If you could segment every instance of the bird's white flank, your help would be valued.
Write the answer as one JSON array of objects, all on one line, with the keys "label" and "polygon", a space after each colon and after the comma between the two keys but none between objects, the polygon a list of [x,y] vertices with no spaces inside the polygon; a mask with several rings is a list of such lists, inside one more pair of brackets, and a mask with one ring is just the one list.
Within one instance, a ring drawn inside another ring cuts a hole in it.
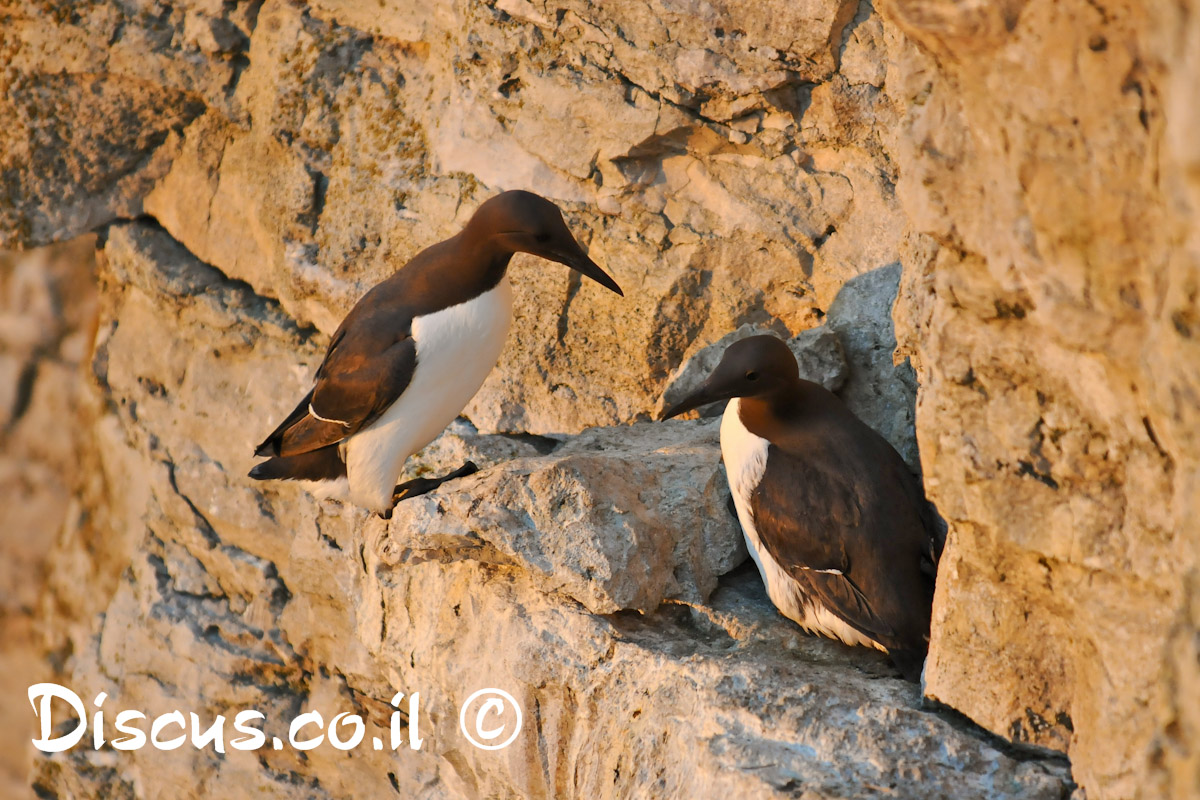
[{"label": "bird's white flank", "polygon": [[347,440],[345,449],[350,499],[357,505],[382,513],[392,508],[392,494],[407,458],[436,438],[472,398],[495,365],[504,346],[512,316],[512,288],[506,275],[496,287],[469,301],[412,320],[412,335],[416,345],[416,365],[410,384],[377,421]]}]

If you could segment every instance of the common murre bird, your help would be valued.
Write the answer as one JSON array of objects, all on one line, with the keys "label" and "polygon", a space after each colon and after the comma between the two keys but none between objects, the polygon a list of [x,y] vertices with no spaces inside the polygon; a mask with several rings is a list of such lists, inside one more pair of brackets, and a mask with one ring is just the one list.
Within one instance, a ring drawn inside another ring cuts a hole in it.
[{"label": "common murre bird", "polygon": [[584,253],[553,203],[528,191],[508,191],[483,202],[460,233],[423,251],[361,298],[333,335],[313,387],[290,414],[256,449],[254,454],[270,458],[251,469],[250,478],[305,481],[317,496],[348,500],[389,519],[395,502],[433,490],[445,481],[476,471],[471,463],[441,478],[420,478],[396,486],[406,458],[432,441],[463,410],[500,357],[512,317],[512,294],[506,271],[513,254],[522,251],[566,265],[622,296],[619,285]]},{"label": "common murre bird", "polygon": [[720,431],[721,448],[736,510],[747,544],[775,607],[810,632],[887,652],[907,679],[918,682],[928,645],[935,566],[941,549],[941,533],[918,480],[888,442],[858,418],[831,392],[799,377],[797,361],[783,341],[765,334],[736,341],[727,349],[715,370],[697,390],[661,414],[665,420],[711,402],[728,400]]}]

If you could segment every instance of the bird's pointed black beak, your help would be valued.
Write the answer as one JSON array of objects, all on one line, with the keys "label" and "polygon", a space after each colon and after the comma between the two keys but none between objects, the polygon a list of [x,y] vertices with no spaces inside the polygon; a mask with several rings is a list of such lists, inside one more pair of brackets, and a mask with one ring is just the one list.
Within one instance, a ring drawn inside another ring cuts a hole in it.
[{"label": "bird's pointed black beak", "polygon": [[569,254],[556,254],[553,258],[623,297],[623,292],[615,280],[596,264],[580,249],[577,253]]},{"label": "bird's pointed black beak", "polygon": [[704,381],[697,389],[677,403],[663,410],[659,416],[660,421],[670,419],[700,407],[711,403],[729,399],[729,395],[714,390],[708,381]]}]

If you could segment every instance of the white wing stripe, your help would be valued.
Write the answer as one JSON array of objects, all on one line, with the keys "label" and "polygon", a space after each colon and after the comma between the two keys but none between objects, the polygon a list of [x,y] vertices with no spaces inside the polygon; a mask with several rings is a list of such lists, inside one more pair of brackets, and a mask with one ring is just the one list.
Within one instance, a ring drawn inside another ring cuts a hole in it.
[{"label": "white wing stripe", "polygon": [[309,414],[315,418],[321,421],[340,425],[347,428],[350,428],[350,423],[343,421],[324,417],[318,414],[313,407],[312,403],[309,403],[308,410]]}]

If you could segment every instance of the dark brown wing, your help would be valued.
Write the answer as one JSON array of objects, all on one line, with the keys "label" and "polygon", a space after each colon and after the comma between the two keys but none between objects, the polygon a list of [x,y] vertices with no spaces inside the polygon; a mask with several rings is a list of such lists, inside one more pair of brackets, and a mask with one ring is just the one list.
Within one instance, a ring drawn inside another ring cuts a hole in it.
[{"label": "dark brown wing", "polygon": [[919,649],[928,630],[929,601],[919,557],[926,537],[920,508],[910,503],[904,475],[913,480],[902,460],[885,441],[822,442],[818,435],[797,446],[770,444],[765,474],[751,498],[751,509],[758,535],[767,551],[783,568],[845,622],[890,649]]},{"label": "dark brown wing", "polygon": [[372,353],[369,337],[345,337],[330,350],[318,373],[315,387],[270,437],[259,446],[256,454],[289,456],[311,451],[339,442],[375,421],[401,394],[409,383],[416,365],[416,347],[411,337],[405,336]]},{"label": "dark brown wing", "polygon": [[416,347],[411,335],[413,309],[402,302],[405,285],[394,277],[370,290],[347,316],[332,338],[324,359],[317,371],[314,387],[279,426],[256,448],[256,456],[290,456],[313,451],[341,441],[375,421],[400,395],[409,384],[416,365]]}]

